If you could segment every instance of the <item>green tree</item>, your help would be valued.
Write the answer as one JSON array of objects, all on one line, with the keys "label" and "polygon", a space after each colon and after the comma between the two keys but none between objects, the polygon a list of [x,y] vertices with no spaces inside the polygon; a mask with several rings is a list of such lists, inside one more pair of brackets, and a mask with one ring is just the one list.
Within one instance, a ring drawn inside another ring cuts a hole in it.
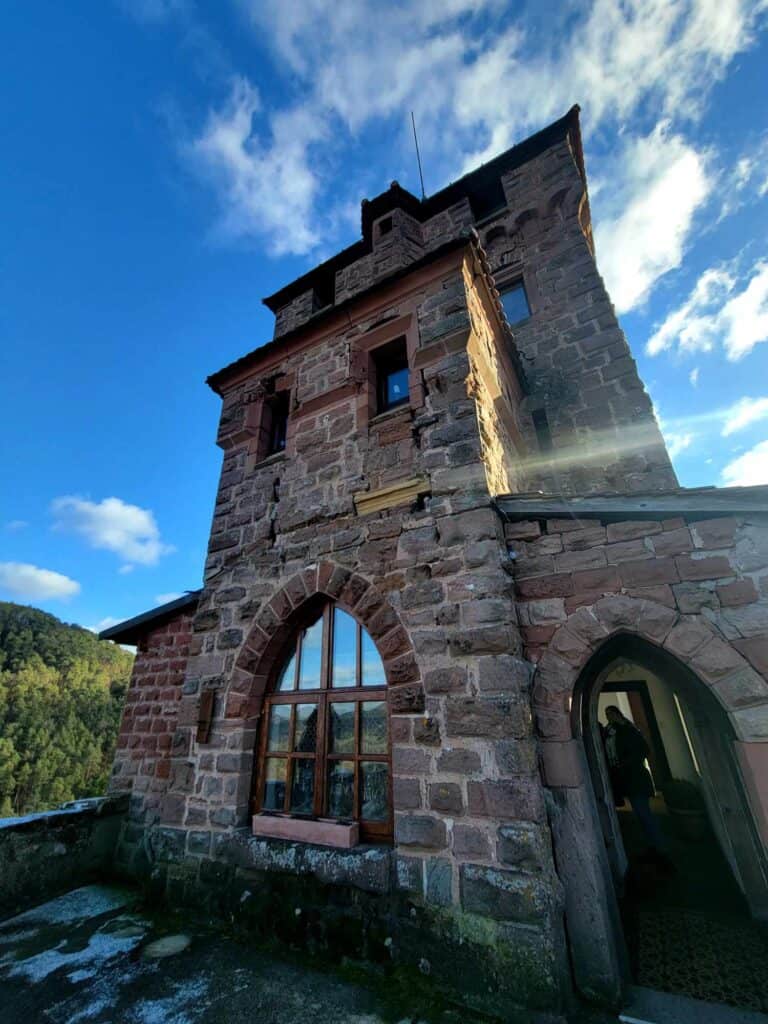
[{"label": "green tree", "polygon": [[0,602],[0,792],[0,814],[4,816],[22,814],[55,806],[63,801],[103,793],[108,780],[120,718],[133,660],[132,655],[76,626],[70,626],[39,610]]}]

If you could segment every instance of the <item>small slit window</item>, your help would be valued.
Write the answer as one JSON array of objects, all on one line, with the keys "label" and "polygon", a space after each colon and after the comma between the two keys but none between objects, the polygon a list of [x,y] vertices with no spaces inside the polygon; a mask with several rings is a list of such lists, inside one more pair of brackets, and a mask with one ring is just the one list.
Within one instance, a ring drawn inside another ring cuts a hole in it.
[{"label": "small slit window", "polygon": [[519,324],[530,318],[531,312],[527,294],[523,281],[519,280],[501,289],[501,301],[507,321],[511,325]]},{"label": "small slit window", "polygon": [[265,413],[268,419],[268,444],[266,454],[268,456],[284,451],[286,446],[288,418],[289,412],[289,391],[278,392],[265,404]]},{"label": "small slit window", "polygon": [[310,818],[328,818],[344,822],[359,821],[362,840],[385,840],[392,836],[386,682],[383,663],[368,633],[355,619],[333,604],[327,604],[320,615],[299,631],[292,641],[271,693],[267,696],[254,803],[255,811]]},{"label": "small slit window", "polygon": [[405,404],[409,401],[409,374],[405,339],[401,338],[374,351],[373,356],[377,387],[377,412],[382,413]]}]

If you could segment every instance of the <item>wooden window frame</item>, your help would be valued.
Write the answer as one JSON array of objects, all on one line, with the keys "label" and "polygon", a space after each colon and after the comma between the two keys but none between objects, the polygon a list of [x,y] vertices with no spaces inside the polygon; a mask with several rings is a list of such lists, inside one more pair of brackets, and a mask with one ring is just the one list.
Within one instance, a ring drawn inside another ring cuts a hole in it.
[{"label": "wooden window frame", "polygon": [[[408,405],[410,401],[410,371],[406,338],[402,336],[372,350],[371,355],[373,360],[376,380],[376,415],[382,414]],[[396,402],[389,402],[387,395],[387,384],[389,376],[404,369],[408,375],[408,388],[404,397]]]},{"label": "wooden window frame", "polygon": [[[391,748],[386,687],[362,687],[362,639],[364,627],[353,617],[356,627],[356,685],[351,687],[332,687],[334,610],[339,606],[332,602],[325,602],[319,619],[316,607],[300,621],[273,676],[264,704],[258,747],[258,763],[254,775],[253,812],[309,820],[327,818],[327,778],[329,765],[336,761],[350,761],[354,762],[353,809],[351,820],[358,822],[361,842],[391,843],[393,831]],[[315,753],[294,750],[296,712],[291,710],[287,747],[281,751],[268,751],[269,725],[271,709],[277,705],[292,706],[299,704],[314,704],[318,707]],[[387,767],[387,819],[381,822],[363,821],[360,817],[362,763],[384,763]],[[327,729],[329,705],[339,703],[355,703],[354,752],[329,753]],[[362,703],[377,700],[384,702],[387,724],[387,745],[384,754],[365,754],[361,752]],[[303,633],[322,618],[320,688],[300,690],[298,687]],[[289,811],[295,761],[307,759],[315,761],[313,804],[311,815]],[[268,760],[273,759],[286,760],[285,799],[282,811],[262,807]],[[293,689],[284,691],[276,690],[284,669],[295,653]]]}]

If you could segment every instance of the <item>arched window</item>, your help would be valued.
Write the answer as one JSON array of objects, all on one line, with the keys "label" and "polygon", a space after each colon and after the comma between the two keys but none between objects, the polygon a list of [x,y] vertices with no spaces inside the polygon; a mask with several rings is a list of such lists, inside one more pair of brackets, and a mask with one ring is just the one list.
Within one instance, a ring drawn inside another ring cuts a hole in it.
[{"label": "arched window", "polygon": [[255,801],[255,811],[360,822],[361,840],[381,840],[392,836],[386,682],[383,663],[370,636],[351,616],[333,604],[327,604],[318,618],[297,632],[265,703]]}]

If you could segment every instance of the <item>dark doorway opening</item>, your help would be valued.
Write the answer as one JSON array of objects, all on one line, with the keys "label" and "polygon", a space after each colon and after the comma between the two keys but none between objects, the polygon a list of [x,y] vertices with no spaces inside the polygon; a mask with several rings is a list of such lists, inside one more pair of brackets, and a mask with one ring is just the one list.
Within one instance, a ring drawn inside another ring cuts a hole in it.
[{"label": "dark doorway opening", "polygon": [[[728,716],[711,692],[689,669],[666,652],[637,637],[626,635],[612,638],[594,656],[581,675],[573,698],[574,725],[582,735],[635,984],[762,1012],[768,1011],[768,928],[763,920],[766,909],[766,868],[733,750],[733,735]],[[617,781],[615,745],[606,747],[607,707],[618,708],[632,733],[640,733],[644,742],[652,827],[632,809],[626,785]]]}]

